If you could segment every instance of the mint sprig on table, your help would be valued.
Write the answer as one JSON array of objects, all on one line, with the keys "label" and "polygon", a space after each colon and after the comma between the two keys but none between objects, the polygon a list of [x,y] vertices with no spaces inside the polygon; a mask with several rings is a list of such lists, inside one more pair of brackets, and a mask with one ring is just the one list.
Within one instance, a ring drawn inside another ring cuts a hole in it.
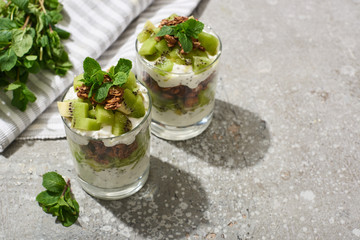
[{"label": "mint sprig on table", "polygon": [[44,212],[51,214],[57,218],[64,226],[68,227],[75,223],[79,215],[79,205],[75,199],[71,191],[70,180],[66,182],[62,176],[55,172],[49,172],[43,175],[43,180],[42,184],[47,190],[42,192],[37,195],[36,200],[42,208]]},{"label": "mint sprig on table", "polygon": [[63,76],[72,66],[61,40],[69,38],[69,33],[55,26],[63,17],[61,13],[62,9],[62,5],[56,0],[14,0],[8,1],[0,0],[0,89],[7,91],[13,91],[11,104],[20,110],[25,112],[28,103],[36,101],[36,96],[28,88],[26,84],[30,73],[34,74],[38,73],[41,69],[48,69],[58,75]]},{"label": "mint sprig on table", "polygon": [[178,38],[184,51],[187,53],[191,51],[193,48],[192,38],[196,39],[198,38],[198,34],[201,33],[205,25],[201,22],[192,18],[191,18],[186,21],[182,23],[175,25],[169,26],[165,25],[161,27],[160,31],[156,34],[157,37],[161,37],[166,35],[170,35],[175,37]]},{"label": "mint sprig on table", "polygon": [[[82,80],[86,86],[91,87],[88,96],[89,98],[93,96],[96,101],[100,103],[104,101],[108,94],[110,87],[115,86],[120,86],[127,82],[128,77],[130,72],[132,68],[132,63],[129,59],[120,58],[116,66],[111,67],[108,72],[103,71],[99,63],[93,58],[88,57],[83,61],[84,76],[83,74],[84,79]],[[104,82],[105,75],[109,76],[112,81]]]}]

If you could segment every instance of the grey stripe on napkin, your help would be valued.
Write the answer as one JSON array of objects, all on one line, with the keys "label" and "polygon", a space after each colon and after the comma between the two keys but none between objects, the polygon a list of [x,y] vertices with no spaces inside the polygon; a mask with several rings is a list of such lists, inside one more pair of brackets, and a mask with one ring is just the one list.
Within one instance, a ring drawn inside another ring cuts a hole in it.
[{"label": "grey stripe on napkin", "polygon": [[[195,8],[199,4],[200,0],[155,0],[146,10],[142,12],[138,18],[136,18],[108,49],[97,58],[101,65],[104,69],[116,63],[120,57],[135,60],[135,51],[134,47],[136,36],[142,29],[145,22],[149,20],[156,23],[174,13],[186,16],[190,15]],[[64,129],[62,125],[62,121],[57,111],[56,102],[55,100],[45,112],[38,117],[36,121],[27,128],[17,139],[52,139],[65,137]],[[76,57],[83,59],[86,55],[86,51],[76,53]],[[83,44],[87,44],[88,47],[93,46],[94,42],[89,40]],[[80,25],[86,20],[80,19],[75,23]],[[72,29],[66,29],[70,31]]]}]

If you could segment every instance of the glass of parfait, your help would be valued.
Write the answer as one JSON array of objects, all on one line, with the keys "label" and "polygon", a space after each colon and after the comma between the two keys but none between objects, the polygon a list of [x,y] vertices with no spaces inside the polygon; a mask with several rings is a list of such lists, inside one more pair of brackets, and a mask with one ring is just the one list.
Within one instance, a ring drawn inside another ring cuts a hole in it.
[{"label": "glass of parfait", "polygon": [[[85,191],[91,195],[100,199],[111,200],[125,198],[140,190],[147,180],[150,167],[150,141],[151,105],[151,97],[145,86],[137,81],[134,74],[130,71],[126,84],[110,87],[109,94],[104,101],[99,104],[93,98],[88,98],[89,91],[85,91],[88,87],[83,84],[83,73],[74,79],[74,86],[69,89],[58,106],[64,124],[67,139],[74,162],[75,169],[80,184]],[[111,78],[102,71],[105,85],[111,83]],[[115,104],[115,108],[106,109]],[[119,100],[116,106],[115,99]]]},{"label": "glass of parfait", "polygon": [[189,19],[193,22],[189,26],[195,26],[199,21],[193,18],[182,17],[173,15],[168,18],[163,20],[156,28],[149,20],[144,26],[144,30],[140,32],[136,41],[136,63],[137,77],[148,89],[152,98],[153,104],[153,108],[151,128],[152,133],[161,138],[169,140],[184,140],[192,138],[202,133],[209,125],[212,119],[215,100],[216,85],[219,77],[219,65],[222,47],[220,38],[211,27],[204,25],[202,30],[198,34],[197,39],[192,38],[192,49],[186,53],[178,38],[170,35],[164,35],[160,37],[162,28],[169,25],[176,29],[176,25],[185,24]]}]

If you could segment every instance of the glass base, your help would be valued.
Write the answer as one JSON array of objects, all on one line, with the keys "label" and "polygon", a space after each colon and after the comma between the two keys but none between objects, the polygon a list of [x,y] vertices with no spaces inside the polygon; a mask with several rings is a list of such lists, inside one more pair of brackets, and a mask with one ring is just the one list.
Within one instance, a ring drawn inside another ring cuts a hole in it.
[{"label": "glass base", "polygon": [[124,186],[120,188],[100,188],[92,185],[86,182],[79,177],[78,176],[78,180],[83,189],[89,194],[99,199],[108,200],[115,200],[122,199],[128,197],[132,195],[138,191],[143,187],[147,180],[149,175],[149,168],[147,168],[147,169],[143,175],[135,182],[131,184]]},{"label": "glass base", "polygon": [[213,116],[213,112],[211,112],[211,113],[200,121],[192,125],[181,127],[176,127],[163,124],[158,122],[153,119],[152,118],[151,127],[151,133],[158,137],[166,140],[170,140],[177,141],[190,139],[195,137],[199,135],[204,131],[205,131],[210,124]]}]

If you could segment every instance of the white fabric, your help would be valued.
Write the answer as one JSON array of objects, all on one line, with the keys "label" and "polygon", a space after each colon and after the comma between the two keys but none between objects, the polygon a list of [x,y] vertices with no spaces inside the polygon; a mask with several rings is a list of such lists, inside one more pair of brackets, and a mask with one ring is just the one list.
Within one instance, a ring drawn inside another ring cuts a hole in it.
[{"label": "white fabric", "polygon": [[134,47],[136,36],[141,30],[147,19],[155,23],[174,13],[185,16],[190,15],[201,0],[115,0],[89,1],[81,0],[75,1],[67,0],[63,2],[66,14],[64,19],[59,26],[71,33],[71,39],[64,42],[74,67],[63,79],[46,71],[30,76],[28,86],[37,96],[36,102],[29,105],[26,112],[21,112],[10,106],[11,95],[2,93],[0,95],[0,153],[16,138],[21,139],[52,139],[66,137],[61,119],[58,113],[55,100],[71,85],[74,76],[82,72],[82,60],[88,56],[98,59],[103,69],[115,64],[120,57],[135,60],[135,51]]}]

